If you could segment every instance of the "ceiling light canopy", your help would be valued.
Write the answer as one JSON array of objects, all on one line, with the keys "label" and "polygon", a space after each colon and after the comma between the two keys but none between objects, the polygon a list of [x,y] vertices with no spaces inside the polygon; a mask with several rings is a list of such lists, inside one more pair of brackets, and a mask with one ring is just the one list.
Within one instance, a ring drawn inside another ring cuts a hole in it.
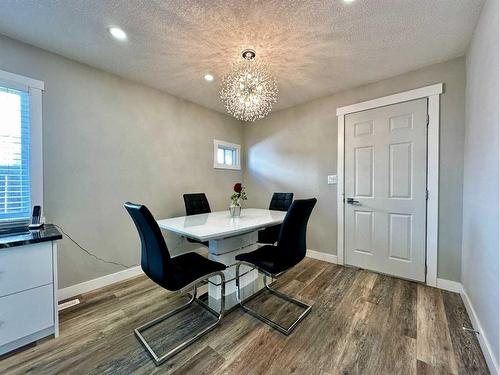
[{"label": "ceiling light canopy", "polygon": [[268,71],[264,64],[256,60],[256,54],[254,50],[247,49],[242,52],[243,59],[236,64],[232,71],[223,78],[220,96],[228,113],[240,120],[251,122],[255,121],[264,117],[271,112],[273,104],[277,102],[278,94],[278,90],[276,80]]},{"label": "ceiling light canopy", "polygon": [[214,76],[212,74],[208,73],[204,75],[204,78],[205,80],[210,82],[214,80]]},{"label": "ceiling light canopy", "polygon": [[122,41],[128,40],[127,39],[127,34],[121,29],[117,27],[110,27],[109,30],[110,34],[116,39]]}]

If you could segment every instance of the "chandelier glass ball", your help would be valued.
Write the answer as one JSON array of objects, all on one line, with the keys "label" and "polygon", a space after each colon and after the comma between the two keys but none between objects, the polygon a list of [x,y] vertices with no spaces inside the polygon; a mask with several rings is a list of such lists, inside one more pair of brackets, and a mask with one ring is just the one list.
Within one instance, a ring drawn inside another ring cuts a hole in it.
[{"label": "chandelier glass ball", "polygon": [[264,117],[272,111],[273,104],[277,102],[278,94],[277,84],[275,78],[271,75],[263,64],[255,59],[255,51],[251,50],[246,50],[242,52],[243,58],[234,68],[230,73],[223,77],[222,85],[220,96],[228,113],[240,120],[251,122],[255,121]]}]

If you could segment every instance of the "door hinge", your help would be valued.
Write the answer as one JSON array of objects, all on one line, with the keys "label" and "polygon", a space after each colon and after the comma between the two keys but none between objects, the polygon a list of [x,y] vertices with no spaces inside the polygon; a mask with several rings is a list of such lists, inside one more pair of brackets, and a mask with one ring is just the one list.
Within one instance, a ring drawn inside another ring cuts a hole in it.
[{"label": "door hinge", "polygon": [[430,199],[429,198],[429,192],[427,189],[425,195],[426,200]]},{"label": "door hinge", "polygon": [[430,119],[430,117],[428,113],[427,116],[426,123],[427,127],[429,127]]}]

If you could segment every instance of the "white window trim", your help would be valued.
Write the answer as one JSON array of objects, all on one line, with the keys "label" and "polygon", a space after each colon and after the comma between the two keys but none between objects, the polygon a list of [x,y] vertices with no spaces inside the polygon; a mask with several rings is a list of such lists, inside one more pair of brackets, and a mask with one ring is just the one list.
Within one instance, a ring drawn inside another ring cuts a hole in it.
[{"label": "white window trim", "polygon": [[42,137],[43,133],[42,122],[42,92],[44,89],[44,82],[28,77],[0,70],[0,85],[29,92],[30,120],[30,166],[31,188],[31,200],[32,206],[39,205],[42,207],[42,216],[43,214],[43,146]]},{"label": "white window trim", "polygon": [[[214,139],[214,168],[219,169],[241,170],[241,146],[238,144],[236,144],[224,141]],[[225,164],[221,164],[217,162],[217,154],[219,146],[235,149],[237,155],[236,160],[237,158],[237,164],[233,166],[230,166]]]},{"label": "white window trim", "polygon": [[443,92],[443,83],[436,84],[383,97],[338,108],[336,112],[338,119],[338,143],[337,172],[338,176],[337,201],[337,227],[338,231],[337,248],[337,260],[339,264],[344,264],[344,150],[345,115],[348,114],[422,98],[428,98],[428,110],[429,120],[427,142],[428,151],[427,168],[427,189],[429,193],[427,204],[426,249],[426,285],[437,287],[438,232],[439,175],[439,138],[440,116],[440,96]]}]

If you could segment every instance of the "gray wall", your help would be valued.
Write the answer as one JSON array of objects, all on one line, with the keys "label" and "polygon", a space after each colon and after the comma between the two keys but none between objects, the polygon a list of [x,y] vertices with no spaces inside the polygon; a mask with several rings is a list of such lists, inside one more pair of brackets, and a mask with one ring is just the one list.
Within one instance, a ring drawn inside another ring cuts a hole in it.
[{"label": "gray wall", "polygon": [[440,212],[439,225],[438,277],[459,281],[461,269],[461,242],[463,163],[465,85],[465,68],[463,57],[330,96],[274,113],[268,117],[255,123],[245,125],[244,135],[246,162],[244,181],[248,188],[249,206],[267,207],[273,191],[293,191],[297,198],[315,196],[318,201],[308,229],[308,248],[330,254],[336,254],[337,226],[336,213],[336,185],[327,185],[327,174],[336,174],[337,152],[337,127],[336,108],[346,105],[440,82],[445,82],[445,92],[441,98]]},{"label": "gray wall", "polygon": [[[248,188],[249,206],[267,207],[272,191],[294,191],[297,197],[316,196],[319,202],[311,219],[308,248],[336,255],[336,185],[326,185],[326,175],[336,173],[337,128],[335,112],[337,107],[439,82],[445,82],[445,92],[442,96],[441,127],[440,224],[438,277],[460,281],[465,83],[465,65],[463,57],[456,59],[277,112],[256,123],[243,125],[229,117],[166,94],[4,37],[0,37],[0,69],[44,80],[46,84],[43,100],[44,124],[44,151],[45,211],[48,221],[61,224],[70,235],[101,257],[129,265],[139,264],[138,239],[122,207],[124,200],[140,201],[148,204],[157,218],[183,214],[182,192],[205,190],[214,209],[225,209],[231,184],[242,178]],[[65,239],[60,246],[60,283],[63,287],[118,271],[119,267],[98,262],[86,255]],[[243,153],[246,159],[243,178],[239,172],[212,169],[212,142],[213,138],[239,143],[244,142]],[[174,238],[167,238],[170,247],[182,252],[187,247]]]},{"label": "gray wall", "polygon": [[[45,91],[43,95],[44,194],[45,212],[48,221],[61,225],[72,237],[100,257],[129,265],[136,265],[139,261],[139,239],[122,205],[127,200],[146,203],[157,218],[164,218],[184,214],[182,193],[192,191],[206,191],[213,209],[220,210],[227,208],[232,184],[241,179],[241,172],[213,169],[213,138],[238,143],[242,142],[242,125],[229,117],[191,103],[13,40],[0,36],[0,69],[45,81]],[[97,262],[64,238],[59,245],[59,287],[64,287],[121,270],[120,267]],[[178,239],[169,238],[168,242],[171,248],[178,246]]]},{"label": "gray wall", "polygon": [[466,60],[467,81],[466,96],[466,122],[464,166],[463,227],[462,272],[462,283],[475,310],[484,332],[484,337],[490,344],[497,366],[500,360],[499,331],[499,169],[499,69],[499,25],[499,11],[498,0],[488,0],[485,4],[471,43]]}]

